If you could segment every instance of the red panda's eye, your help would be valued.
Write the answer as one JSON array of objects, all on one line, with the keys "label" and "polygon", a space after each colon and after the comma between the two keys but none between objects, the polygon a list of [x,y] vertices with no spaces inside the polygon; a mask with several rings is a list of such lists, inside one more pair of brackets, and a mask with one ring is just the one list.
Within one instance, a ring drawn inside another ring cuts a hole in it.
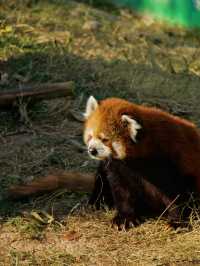
[{"label": "red panda's eye", "polygon": [[101,137],[101,141],[104,143],[107,143],[109,140],[109,138],[104,137],[102,139]]}]

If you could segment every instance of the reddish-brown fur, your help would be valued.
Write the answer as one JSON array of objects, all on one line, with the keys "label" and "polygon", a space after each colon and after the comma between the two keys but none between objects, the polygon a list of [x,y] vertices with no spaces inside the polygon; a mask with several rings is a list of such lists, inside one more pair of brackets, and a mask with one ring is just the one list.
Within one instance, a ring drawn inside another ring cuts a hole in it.
[{"label": "reddish-brown fur", "polygon": [[83,191],[88,192],[92,190],[94,185],[95,177],[95,175],[91,173],[91,174],[88,173],[72,172],[61,171],[56,173],[42,177],[27,184],[23,185],[15,185],[9,188],[7,192],[9,198],[16,199],[25,197],[38,194],[46,193],[55,190],[59,188],[65,188],[72,191]]},{"label": "reddish-brown fur", "polygon": [[[86,127],[94,128],[97,136],[101,132],[105,132],[113,138],[120,140],[126,148],[127,158],[135,159],[138,158],[149,158],[161,156],[166,157],[174,163],[179,170],[181,174],[189,178],[193,178],[197,191],[200,192],[200,133],[196,126],[192,123],[184,119],[175,116],[156,108],[152,108],[134,104],[122,99],[114,98],[108,98],[108,99],[101,101],[98,107],[88,120],[86,122]],[[138,132],[138,137],[139,139],[137,143],[132,142],[125,124],[121,120],[121,116],[125,114],[130,116],[142,126],[142,130]],[[140,141],[140,133],[142,137]]]}]

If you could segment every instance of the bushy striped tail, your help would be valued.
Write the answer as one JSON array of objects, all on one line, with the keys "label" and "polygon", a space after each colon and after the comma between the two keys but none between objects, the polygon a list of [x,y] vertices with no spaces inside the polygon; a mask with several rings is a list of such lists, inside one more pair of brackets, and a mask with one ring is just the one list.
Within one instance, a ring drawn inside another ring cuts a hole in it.
[{"label": "bushy striped tail", "polygon": [[89,192],[93,190],[95,179],[95,175],[91,173],[69,172],[65,171],[54,174],[48,175],[44,177],[39,178],[27,184],[23,185],[15,185],[10,187],[7,191],[7,197],[11,199],[18,199],[23,198],[29,196],[42,194],[53,191],[60,188],[65,188],[70,191],[80,191]]}]

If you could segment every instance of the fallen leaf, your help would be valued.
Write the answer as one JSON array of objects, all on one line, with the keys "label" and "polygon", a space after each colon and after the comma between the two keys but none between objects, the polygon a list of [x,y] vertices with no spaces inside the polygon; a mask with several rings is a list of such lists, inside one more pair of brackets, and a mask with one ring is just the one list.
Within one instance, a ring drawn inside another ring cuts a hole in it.
[{"label": "fallen leaf", "polygon": [[73,230],[68,232],[67,232],[63,235],[62,236],[63,239],[68,241],[72,241],[75,240],[76,241],[80,239],[81,235],[77,232]]}]

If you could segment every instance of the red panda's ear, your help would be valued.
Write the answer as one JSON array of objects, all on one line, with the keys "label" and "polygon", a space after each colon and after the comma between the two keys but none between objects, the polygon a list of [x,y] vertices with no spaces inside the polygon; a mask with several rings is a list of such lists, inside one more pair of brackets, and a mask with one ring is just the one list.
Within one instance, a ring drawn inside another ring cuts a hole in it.
[{"label": "red panda's ear", "polygon": [[139,129],[143,128],[142,127],[138,122],[129,116],[127,115],[122,115],[121,120],[122,118],[122,121],[127,123],[130,136],[133,141],[136,142],[136,137]]},{"label": "red panda's ear", "polygon": [[86,105],[86,109],[84,115],[85,119],[86,119],[97,109],[98,105],[98,103],[96,99],[92,96],[90,96],[87,101]]}]

